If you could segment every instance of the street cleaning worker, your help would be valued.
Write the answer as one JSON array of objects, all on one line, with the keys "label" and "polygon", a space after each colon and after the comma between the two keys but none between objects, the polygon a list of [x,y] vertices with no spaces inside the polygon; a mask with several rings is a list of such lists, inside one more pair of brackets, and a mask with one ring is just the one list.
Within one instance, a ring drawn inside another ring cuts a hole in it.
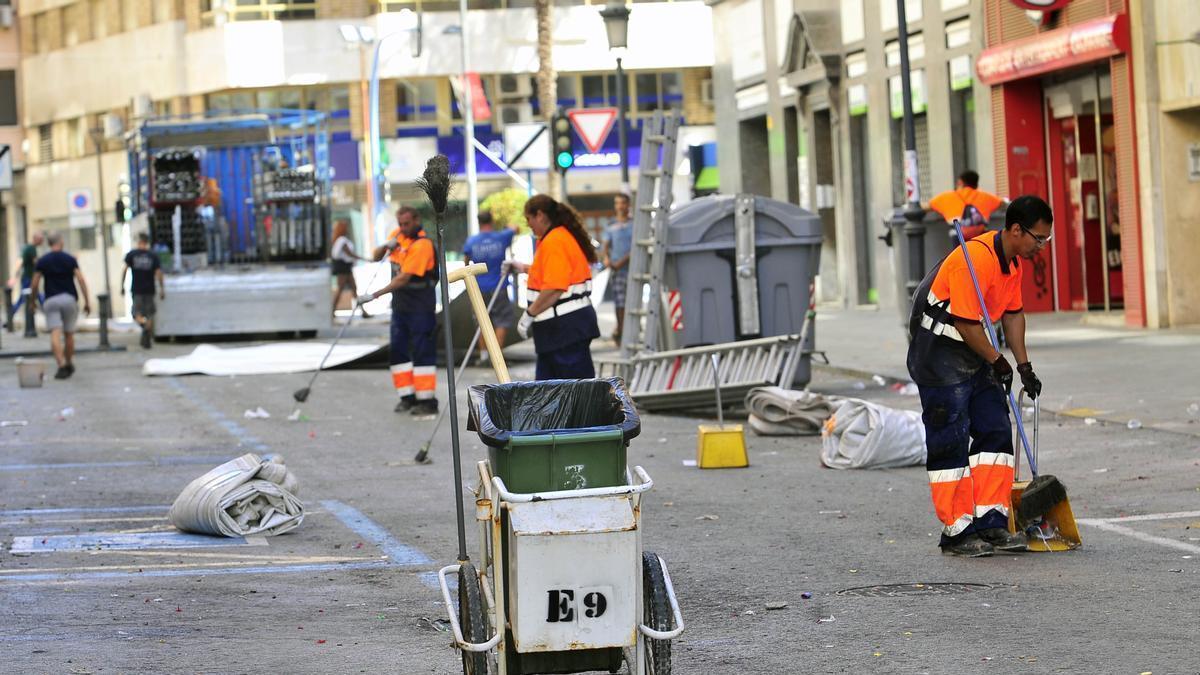
[{"label": "street cleaning worker", "polygon": [[[496,294],[489,314],[498,343],[502,348],[505,343],[508,331],[514,324],[513,308],[508,296],[506,268],[504,263],[516,233],[514,228],[507,227],[497,232],[492,213],[484,209],[477,216],[480,231],[466,240],[463,249],[464,259],[469,263],[483,263],[487,265],[487,272],[476,277],[482,295],[487,302]],[[479,362],[484,363],[488,358],[486,347],[480,340]]]},{"label": "street cleaning worker", "polygon": [[959,218],[965,237],[969,240],[981,235],[986,230],[990,216],[1005,201],[998,196],[978,189],[979,175],[975,170],[967,169],[960,174],[956,181],[956,189],[938,194],[930,202],[930,207],[942,215],[948,224]]},{"label": "street cleaning worker", "polygon": [[436,251],[432,241],[425,236],[416,209],[405,206],[397,210],[397,227],[389,234],[387,243],[373,250],[373,259],[377,261],[388,255],[392,263],[393,277],[387,285],[376,292],[358,296],[358,304],[365,304],[387,293],[392,293],[392,308],[390,340],[390,368],[393,384],[400,399],[395,408],[396,412],[410,411],[413,416],[436,415],[438,408],[436,397],[436,304],[435,287],[437,282]]},{"label": "street cleaning worker", "polygon": [[558,202],[543,193],[528,199],[524,208],[525,218],[538,240],[533,262],[527,265],[513,261],[512,268],[528,273],[528,306],[517,327],[522,337],[533,336],[537,356],[536,380],[594,378],[595,371],[590,352],[590,342],[600,335],[595,311],[591,303],[591,265],[597,261],[597,254],[577,212],[569,205]]},{"label": "street cleaning worker", "polygon": [[1015,466],[1007,398],[1013,382],[1013,370],[1007,359],[991,345],[981,321],[1002,322],[1026,393],[1035,399],[1042,390],[1026,351],[1020,258],[1031,259],[1051,240],[1053,216],[1049,205],[1039,197],[1026,195],[1014,199],[1007,209],[1005,230],[985,233],[966,242],[990,316],[985,319],[961,248],[956,248],[926,276],[916,291],[909,323],[908,372],[919,389],[926,435],[927,467],[935,513],[944,526],[939,544],[944,554],[977,557],[991,555],[995,550],[1014,551],[1025,550],[1026,535],[1007,531]]}]

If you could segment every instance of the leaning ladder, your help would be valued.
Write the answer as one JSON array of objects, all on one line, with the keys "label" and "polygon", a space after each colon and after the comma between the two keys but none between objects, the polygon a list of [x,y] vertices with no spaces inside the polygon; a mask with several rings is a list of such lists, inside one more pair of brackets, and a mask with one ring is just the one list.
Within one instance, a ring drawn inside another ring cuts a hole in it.
[{"label": "leaning ladder", "polygon": [[633,219],[633,243],[630,255],[623,334],[621,346],[622,358],[629,358],[638,353],[658,350],[660,342],[662,303],[661,294],[666,259],[667,223],[672,201],[672,189],[677,137],[680,120],[677,114],[658,111],[644,123],[639,171],[637,199]]}]

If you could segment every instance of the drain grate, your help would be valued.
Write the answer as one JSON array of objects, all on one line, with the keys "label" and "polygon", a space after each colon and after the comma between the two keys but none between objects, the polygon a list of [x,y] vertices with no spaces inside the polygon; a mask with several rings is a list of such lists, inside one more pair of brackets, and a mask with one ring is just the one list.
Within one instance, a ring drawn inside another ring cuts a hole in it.
[{"label": "drain grate", "polygon": [[839,596],[862,597],[901,597],[927,595],[954,595],[989,590],[994,587],[988,584],[966,583],[912,583],[908,584],[894,584],[852,588],[837,591],[835,595]]}]

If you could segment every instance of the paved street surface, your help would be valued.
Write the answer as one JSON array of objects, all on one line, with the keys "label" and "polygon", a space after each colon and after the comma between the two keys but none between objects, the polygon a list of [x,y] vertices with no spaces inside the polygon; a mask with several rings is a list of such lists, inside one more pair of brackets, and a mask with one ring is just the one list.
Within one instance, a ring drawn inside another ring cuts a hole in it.
[{"label": "paved street surface", "polygon": [[[182,672],[461,673],[431,572],[455,558],[454,497],[447,426],[438,435],[426,467],[411,462],[433,425],[396,414],[385,370],[334,371],[321,374],[299,422],[286,420],[306,376],[145,378],[139,373],[147,354],[133,345],[128,353],[81,355],[74,379],[18,390],[11,359],[0,359],[0,419],[29,421],[0,429],[0,603],[0,671],[18,673]],[[1065,481],[1086,544],[1080,551],[967,560],[940,556],[924,470],[834,471],[819,466],[819,438],[749,438],[751,468],[708,472],[682,464],[695,454],[695,417],[647,415],[628,455],[656,480],[644,508],[645,544],[668,562],[688,627],[673,649],[677,673],[1195,673],[1200,667],[1194,644],[1200,577],[1200,452],[1186,406],[1200,398],[1195,381],[1195,336],[1057,326],[1059,343],[1039,344],[1040,316],[1033,319],[1031,343],[1051,408],[1108,410],[1091,425],[1081,417],[1043,415],[1041,466]],[[299,530],[281,537],[202,546],[168,526],[165,510],[186,483],[218,463],[247,451],[281,453],[300,480],[308,515]],[[903,340],[893,318],[865,312],[824,312],[818,339],[839,370],[820,369],[812,388],[914,409],[917,400],[873,383],[868,373],[903,376],[902,362],[883,362]],[[463,430],[465,466],[484,456],[483,445]],[[187,354],[194,345],[157,345],[153,356]],[[1108,422],[1137,413],[1146,425],[1139,430]],[[514,362],[514,378],[532,377],[532,362]],[[262,406],[270,419],[245,419],[242,412]],[[468,380],[489,382],[490,370],[471,369]],[[1076,329],[1106,334],[1070,342]],[[124,546],[97,546],[100,533]],[[382,323],[359,330],[381,336]],[[24,343],[4,335],[6,350]]]}]

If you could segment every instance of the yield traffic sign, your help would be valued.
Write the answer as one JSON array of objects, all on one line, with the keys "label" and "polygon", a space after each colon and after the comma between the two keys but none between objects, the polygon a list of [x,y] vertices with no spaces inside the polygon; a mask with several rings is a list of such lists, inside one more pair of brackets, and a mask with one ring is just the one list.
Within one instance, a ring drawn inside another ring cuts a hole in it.
[{"label": "yield traffic sign", "polygon": [[567,114],[573,126],[590,153],[598,152],[611,131],[618,112],[616,108],[590,108],[570,110]]}]

